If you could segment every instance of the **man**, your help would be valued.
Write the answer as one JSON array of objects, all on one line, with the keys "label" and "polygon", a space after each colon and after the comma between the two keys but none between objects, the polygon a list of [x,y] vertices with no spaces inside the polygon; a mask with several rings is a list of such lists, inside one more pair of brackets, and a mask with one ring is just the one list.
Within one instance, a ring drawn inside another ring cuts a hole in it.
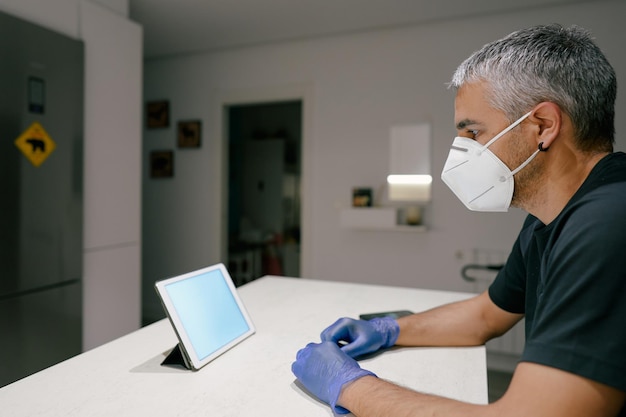
[{"label": "man", "polygon": [[[399,319],[384,318],[365,321],[343,318],[322,332],[322,344],[311,343],[299,351],[291,369],[306,388],[340,413],[351,412],[357,416],[463,416],[584,417],[626,416],[626,153],[613,152],[616,79],[612,68],[585,30],[549,25],[518,31],[477,51],[458,68],[450,85],[456,89],[455,118],[457,133],[442,173],[443,180],[470,210],[482,211],[506,211],[511,204],[530,213],[504,266],[487,292],[473,298]],[[391,346],[478,346],[508,330],[524,316],[526,320],[526,345],[508,390],[500,400],[488,405],[476,405],[414,392],[385,381],[359,366],[353,358]]]}]

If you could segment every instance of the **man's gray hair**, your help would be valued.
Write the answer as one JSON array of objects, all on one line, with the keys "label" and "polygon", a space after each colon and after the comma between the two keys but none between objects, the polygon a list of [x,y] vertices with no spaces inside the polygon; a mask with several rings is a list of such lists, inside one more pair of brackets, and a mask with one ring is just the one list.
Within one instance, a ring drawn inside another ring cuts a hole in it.
[{"label": "man's gray hair", "polygon": [[533,27],[515,32],[497,41],[488,44],[474,53],[458,67],[452,78],[450,86],[458,90],[462,85],[486,81],[487,93],[491,106],[503,112],[511,122],[541,102],[554,102],[572,119],[576,144],[583,151],[612,151],[615,131],[614,124],[617,82],[614,70],[587,30],[576,26],[567,28],[554,24]]}]

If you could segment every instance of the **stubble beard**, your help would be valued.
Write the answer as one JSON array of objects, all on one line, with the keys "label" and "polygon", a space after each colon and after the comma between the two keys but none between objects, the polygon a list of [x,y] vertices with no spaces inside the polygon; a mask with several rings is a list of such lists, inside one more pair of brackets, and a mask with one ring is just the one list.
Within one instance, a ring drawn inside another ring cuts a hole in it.
[{"label": "stubble beard", "polygon": [[[534,159],[514,176],[514,188],[511,206],[520,208],[530,213],[532,205],[537,204],[540,179],[542,175],[544,165],[541,156],[539,152]],[[514,168],[519,166],[537,150],[527,145],[526,145],[517,148],[518,150],[512,157]],[[525,144],[520,135],[515,134],[515,144],[520,145]]]}]

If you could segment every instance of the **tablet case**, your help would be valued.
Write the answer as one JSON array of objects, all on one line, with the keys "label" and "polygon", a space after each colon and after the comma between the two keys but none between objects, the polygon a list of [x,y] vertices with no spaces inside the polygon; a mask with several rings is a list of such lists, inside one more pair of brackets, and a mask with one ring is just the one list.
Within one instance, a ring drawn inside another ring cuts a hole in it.
[{"label": "tablet case", "polygon": [[193,370],[193,369],[184,352],[179,342],[170,352],[166,357],[161,363],[162,366],[182,367],[189,370]]}]

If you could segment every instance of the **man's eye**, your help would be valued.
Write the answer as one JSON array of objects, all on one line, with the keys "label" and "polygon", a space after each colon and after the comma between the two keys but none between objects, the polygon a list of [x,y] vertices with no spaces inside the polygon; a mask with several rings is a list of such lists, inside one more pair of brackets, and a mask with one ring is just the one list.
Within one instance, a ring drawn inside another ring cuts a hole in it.
[{"label": "man's eye", "polygon": [[472,129],[468,130],[468,134],[471,135],[472,138],[475,138],[478,134],[479,133],[478,130],[470,130]]}]

